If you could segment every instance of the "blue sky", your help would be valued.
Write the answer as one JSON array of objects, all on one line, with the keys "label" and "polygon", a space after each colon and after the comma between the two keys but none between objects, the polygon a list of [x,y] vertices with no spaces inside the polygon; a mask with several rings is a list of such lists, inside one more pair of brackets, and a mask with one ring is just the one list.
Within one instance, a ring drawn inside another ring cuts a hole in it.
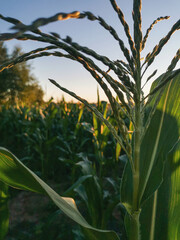
[{"label": "blue sky", "polygon": [[[40,17],[48,17],[53,15],[58,12],[85,11],[89,11],[106,19],[106,22],[114,27],[125,44],[128,45],[123,29],[117,17],[110,4],[109,0],[33,0],[29,1],[25,0],[1,0],[1,4],[0,13],[5,16],[9,16],[17,18],[26,24],[30,24],[34,20]],[[48,82],[48,78],[54,79],[65,87],[91,102],[95,102],[97,97],[97,83],[85,69],[78,63],[66,59],[51,57],[45,57],[28,62],[32,65],[32,71],[45,91],[45,98],[48,99],[52,96],[56,99],[61,99],[63,94],[68,102],[73,99],[67,95],[63,93],[50,83]],[[88,46],[96,51],[100,54],[108,56],[111,60],[124,59],[117,42],[111,36],[111,35],[100,26],[97,21],[93,22],[83,19],[72,19],[65,21],[60,21],[41,28],[42,31],[53,31],[58,33],[63,37],[69,35],[76,42],[84,46]],[[179,19],[180,0],[144,0],[142,3],[142,29],[144,34],[151,23],[158,17],[168,15],[172,17],[168,20],[162,21],[156,25],[150,34],[146,50],[141,53],[143,58],[147,53],[152,50],[159,40],[167,34],[173,24]],[[176,52],[179,47],[180,37],[180,33],[176,32],[155,61],[145,78],[152,73],[154,69],[158,69],[157,77],[165,71]],[[125,18],[130,27],[131,33],[133,36],[132,5],[134,0],[117,0],[118,4],[124,12]],[[29,51],[43,45],[38,43],[30,41],[21,42],[12,40],[6,44],[10,50],[16,45],[21,46],[24,52]],[[0,19],[0,32],[8,32],[11,26]],[[147,93],[151,83],[145,88],[145,92]],[[101,91],[101,99],[107,100]]]}]

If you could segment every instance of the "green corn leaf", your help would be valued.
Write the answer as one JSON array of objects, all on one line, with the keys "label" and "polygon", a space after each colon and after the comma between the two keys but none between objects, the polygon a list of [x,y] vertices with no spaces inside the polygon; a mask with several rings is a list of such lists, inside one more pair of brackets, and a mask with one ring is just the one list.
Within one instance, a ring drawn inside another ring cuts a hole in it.
[{"label": "green corn leaf", "polygon": [[80,110],[78,117],[78,123],[79,123],[82,117],[84,110],[84,105]]},{"label": "green corn leaf", "polygon": [[121,150],[121,147],[119,143],[117,143],[116,146],[116,161],[118,162]]},{"label": "green corn leaf", "polygon": [[165,162],[164,180],[162,184],[155,194],[148,199],[145,203],[143,207],[140,222],[142,222],[143,226],[141,230],[142,239],[151,240],[179,240],[180,234],[180,175],[180,140],[168,155],[166,163]]},{"label": "green corn leaf", "polygon": [[80,123],[84,110],[84,106],[82,106],[79,113],[78,118],[78,119],[75,129],[75,133],[76,135],[80,127]]},{"label": "green corn leaf", "polygon": [[107,102],[103,101],[101,103],[103,115],[104,118],[107,118],[108,105]]},{"label": "green corn leaf", "polygon": [[97,140],[99,138],[100,130],[100,122],[96,115],[93,113],[93,124],[94,132],[94,136]]},{"label": "green corn leaf", "polygon": [[119,238],[115,232],[106,230],[102,230],[94,228],[90,225],[85,220],[78,210],[76,204],[72,198],[65,198],[60,196],[51,188],[36,175],[29,169],[24,165],[10,152],[7,149],[0,147],[0,180],[8,185],[12,187],[44,194],[48,195],[51,199],[66,215],[86,229],[85,231],[88,233],[92,240],[119,240]]},{"label": "green corn leaf", "polygon": [[3,240],[8,230],[9,223],[9,219],[8,202],[8,186],[2,182],[0,182],[0,240]]},{"label": "green corn leaf", "polygon": [[81,185],[77,186],[74,190],[84,202],[87,208],[89,216],[89,220],[94,227],[98,228],[102,228],[103,216],[102,218],[103,211],[102,213],[103,205],[103,193],[101,188],[99,184],[98,178],[94,176],[90,176],[83,181]]},{"label": "green corn leaf", "polygon": [[74,190],[75,189],[81,185],[86,179],[92,177],[92,175],[87,175],[80,177],[71,187],[67,189],[64,193],[65,196],[68,197],[73,194]]},{"label": "green corn leaf", "polygon": [[103,221],[102,217],[103,207],[103,194],[102,189],[99,184],[98,178],[95,176],[90,177],[92,178],[87,178],[83,183],[83,185],[85,189],[86,194],[88,198],[88,211],[91,217],[91,223],[94,227],[99,228],[101,228],[102,227],[101,222]]},{"label": "green corn leaf", "polygon": [[125,207],[128,213],[131,214],[132,210],[132,200],[133,186],[132,173],[131,168],[129,162],[130,161],[127,161],[123,174],[120,189],[120,193],[121,191],[120,198],[121,202]]},{"label": "green corn leaf", "polygon": [[[159,196],[158,200],[160,205],[163,201],[163,195],[164,191],[167,191],[167,184],[169,187],[168,191],[169,191],[168,212],[168,222],[167,220],[168,226],[168,240],[172,239],[177,240],[179,239],[180,235],[180,140],[179,142],[174,150],[168,155],[168,159],[164,178],[165,180],[159,192]],[[162,214],[160,218],[163,218]]]},{"label": "green corn leaf", "polygon": [[[140,189],[139,194],[140,200],[142,205],[144,201],[150,197],[160,185],[163,179],[163,172],[164,164],[166,157],[168,153],[176,143],[179,137],[180,125],[180,90],[180,74],[168,83],[154,114],[152,118],[148,129],[145,135],[141,145],[140,168]],[[158,80],[153,85],[157,84]]]}]

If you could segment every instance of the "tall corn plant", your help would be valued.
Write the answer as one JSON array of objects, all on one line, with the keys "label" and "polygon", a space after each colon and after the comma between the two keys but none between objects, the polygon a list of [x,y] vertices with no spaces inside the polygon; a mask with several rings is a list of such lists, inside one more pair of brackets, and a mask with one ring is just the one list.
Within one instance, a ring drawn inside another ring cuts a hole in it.
[{"label": "tall corn plant", "polygon": [[[175,31],[180,29],[180,19],[176,22],[166,36],[162,38],[149,54],[141,62],[141,51],[145,48],[147,39],[151,30],[156,23],[169,17],[159,17],[151,24],[144,36],[141,29],[141,0],[133,0],[133,9],[134,37],[131,36],[129,26],[124,17],[123,13],[115,0],[109,0],[123,27],[129,43],[129,49],[124,43],[113,27],[108,24],[105,19],[88,12],[59,13],[49,18],[42,18],[35,20],[31,25],[26,25],[16,19],[0,15],[1,19],[13,24],[14,33],[4,33],[0,35],[0,40],[4,41],[13,39],[24,40],[31,40],[48,43],[47,47],[36,49],[2,65],[1,70],[11,67],[21,62],[44,56],[51,56],[64,57],[80,63],[92,76],[96,80],[107,96],[118,125],[118,132],[114,127],[97,109],[79,96],[61,86],[54,79],[49,79],[54,85],[83,103],[107,126],[126,154],[128,159],[123,175],[120,189],[121,195],[120,201],[124,206],[126,210],[125,224],[128,240],[178,239],[180,235],[180,228],[179,224],[180,214],[178,205],[180,201],[179,190],[180,189],[178,168],[179,164],[179,129],[180,125],[179,96],[180,83],[179,78],[180,69],[174,70],[180,56],[180,49],[175,55],[165,73],[154,82],[148,95],[144,96],[142,83],[144,75]],[[26,167],[11,153],[6,149],[0,148],[0,179],[8,185],[41,193],[47,194],[62,211],[85,229],[86,239],[99,239],[116,240],[120,237],[113,231],[97,229],[89,225],[77,209],[74,200],[61,197]],[[119,60],[113,61],[106,57],[101,55],[89,48],[84,47],[73,41],[70,37],[62,38],[56,33],[43,33],[39,28],[44,25],[60,20],[66,20],[71,18],[80,19],[86,18],[91,21],[97,21],[119,44],[121,50],[125,57],[126,61]],[[132,137],[119,113],[122,109],[131,122],[134,130]],[[104,71],[98,66],[97,61],[104,64],[108,70]],[[146,83],[156,74],[157,69],[147,78]],[[112,90],[118,95],[118,101],[113,97]],[[114,72],[116,77],[110,75],[109,71]],[[161,224],[164,224],[165,231],[161,229]]]}]

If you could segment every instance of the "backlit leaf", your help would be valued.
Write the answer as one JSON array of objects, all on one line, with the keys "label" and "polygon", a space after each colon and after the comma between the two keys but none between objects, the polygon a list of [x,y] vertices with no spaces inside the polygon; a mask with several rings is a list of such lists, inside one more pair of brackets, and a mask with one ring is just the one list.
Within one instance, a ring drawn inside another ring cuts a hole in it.
[{"label": "backlit leaf", "polygon": [[74,199],[70,198],[65,198],[60,196],[51,188],[36,175],[24,165],[10,152],[4,148],[0,148],[0,180],[9,185],[16,188],[33,191],[38,193],[42,193],[48,195],[55,204],[68,216],[73,220],[85,228],[89,235],[91,235],[91,239],[98,240],[102,239],[105,240],[117,240],[119,239],[116,233],[112,231],[96,229],[89,225],[83,217],[78,210],[76,205]]}]

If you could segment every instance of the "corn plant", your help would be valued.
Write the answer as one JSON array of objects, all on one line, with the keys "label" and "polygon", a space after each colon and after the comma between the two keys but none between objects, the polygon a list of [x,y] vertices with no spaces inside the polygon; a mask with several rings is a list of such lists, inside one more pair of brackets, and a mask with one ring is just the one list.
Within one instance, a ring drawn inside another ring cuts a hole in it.
[{"label": "corn plant", "polygon": [[[49,79],[52,84],[80,101],[90,109],[107,127],[126,154],[128,160],[124,170],[120,188],[120,201],[126,211],[124,222],[128,240],[178,239],[180,235],[180,215],[179,208],[180,198],[178,193],[180,186],[178,181],[180,177],[178,169],[179,161],[179,131],[180,123],[179,119],[180,92],[179,69],[174,70],[180,57],[180,50],[178,50],[168,67],[166,72],[154,81],[149,93],[145,96],[142,84],[145,74],[174,32],[180,29],[180,19],[175,23],[170,30],[144,59],[141,58],[141,51],[145,48],[148,36],[154,25],[158,22],[170,18],[166,16],[157,18],[150,26],[143,37],[141,26],[141,0],[133,0],[133,17],[134,37],[131,36],[130,29],[120,8],[114,0],[109,0],[123,27],[129,43],[129,49],[124,43],[113,27],[108,24],[106,20],[89,12],[58,13],[49,18],[39,18],[29,25],[24,24],[18,20],[0,15],[0,18],[13,24],[14,33],[4,33],[0,34],[0,40],[4,41],[13,39],[24,40],[32,40],[50,44],[46,47],[38,48],[2,65],[1,70],[11,67],[18,63],[39,57],[50,56],[64,57],[80,63],[92,76],[96,80],[107,96],[117,123],[118,130],[100,113],[96,107],[90,104],[79,96],[63,87],[53,79]],[[120,235],[111,230],[100,229],[90,225],[79,212],[73,199],[61,197],[24,165],[7,149],[1,148],[0,153],[0,179],[8,185],[19,188],[47,194],[64,213],[84,228],[86,239],[95,239],[118,240]],[[89,48],[81,46],[69,37],[63,38],[57,33],[44,33],[39,28],[44,25],[60,20],[66,20],[71,18],[80,19],[86,18],[91,21],[96,21],[118,42],[126,61],[119,60],[113,61],[107,57],[101,55]],[[133,126],[133,134],[131,135],[120,114],[120,109],[128,117]],[[155,76],[157,69],[146,79],[146,83]],[[118,101],[113,97],[112,90],[118,95]],[[100,68],[97,61],[103,64],[107,69]],[[112,77],[111,72],[115,73],[116,77]],[[163,232],[160,224],[164,224]]]},{"label": "corn plant", "polygon": [[[105,155],[107,155],[107,151],[109,151],[111,147],[112,148],[112,152],[111,150],[110,153],[112,155],[113,150],[115,154],[113,161],[111,156],[111,164],[109,165],[113,166],[113,163],[117,162],[119,157],[121,148],[120,148],[118,142],[116,145],[116,150],[113,149],[113,141],[111,141],[111,136],[110,131],[106,124],[101,122],[97,116],[93,113],[92,116],[93,116],[92,123],[88,122],[82,122],[81,125],[84,129],[92,135],[92,141],[93,143],[95,156],[93,156],[93,165],[96,170],[96,175],[100,177],[100,178],[104,175],[103,166],[108,168],[107,160]],[[114,119],[110,109],[108,109],[108,103],[104,101],[100,101],[99,90],[97,92],[97,99],[98,99],[97,103],[97,107],[98,111],[102,113],[103,117],[107,120],[112,123]],[[109,171],[109,169],[106,170]],[[115,128],[115,123],[114,126]]]}]

